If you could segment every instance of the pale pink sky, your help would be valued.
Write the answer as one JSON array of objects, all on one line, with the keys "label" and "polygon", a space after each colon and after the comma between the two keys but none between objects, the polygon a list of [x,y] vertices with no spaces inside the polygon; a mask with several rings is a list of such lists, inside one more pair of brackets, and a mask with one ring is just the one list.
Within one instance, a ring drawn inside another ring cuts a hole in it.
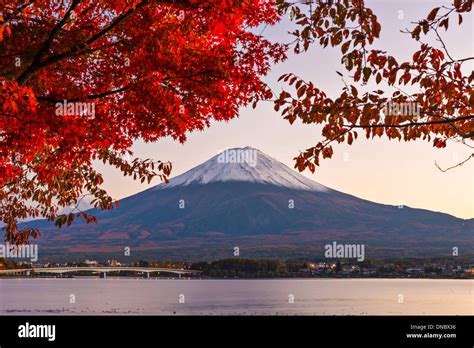
[{"label": "pale pink sky", "polygon": [[[401,203],[408,206],[444,212],[463,218],[474,218],[474,161],[469,162],[462,167],[443,173],[434,166],[435,161],[445,168],[469,156],[471,148],[450,142],[445,150],[434,149],[431,143],[419,141],[407,143],[383,140],[367,141],[362,134],[352,146],[338,145],[334,146],[335,155],[332,159],[323,161],[316,173],[304,172],[302,174],[328,187],[376,202],[395,205]],[[178,175],[205,161],[225,148],[253,146],[293,168],[293,158],[298,152],[316,144],[321,138],[319,126],[296,124],[292,126],[273,110],[271,102],[263,102],[256,109],[248,108],[241,109],[240,117],[226,123],[213,123],[210,129],[189,135],[188,141],[183,145],[170,139],[165,139],[153,144],[138,142],[133,149],[137,157],[170,160],[174,164],[173,176]],[[447,1],[413,0],[381,1],[366,1],[373,8],[382,25],[381,39],[375,45],[402,59],[411,54],[419,46],[400,30],[411,26],[410,22],[426,16],[433,7],[449,3]],[[266,80],[276,92],[282,88],[276,81],[282,73],[293,72],[312,81],[332,95],[340,92],[342,83],[335,71],[344,71],[340,64],[339,50],[315,48],[308,53],[297,56],[291,55],[285,63],[276,65]],[[449,31],[444,36],[452,56],[460,58],[473,55],[473,21],[472,16],[465,16],[462,28],[450,23]],[[124,177],[112,168],[97,164],[96,168],[102,172],[106,180],[104,187],[116,198],[122,198],[141,191],[160,182],[154,180],[149,186]],[[291,38],[286,34],[289,22],[285,21],[275,28],[267,28],[264,34],[272,39],[287,42]],[[343,161],[345,152],[349,161]],[[471,63],[468,70],[474,69]]]}]

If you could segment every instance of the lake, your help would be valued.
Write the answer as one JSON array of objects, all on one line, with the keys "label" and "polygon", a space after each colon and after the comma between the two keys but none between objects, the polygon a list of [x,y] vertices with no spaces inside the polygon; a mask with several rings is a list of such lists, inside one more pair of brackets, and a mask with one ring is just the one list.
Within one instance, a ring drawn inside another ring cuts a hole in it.
[{"label": "lake", "polygon": [[321,279],[215,280],[112,278],[107,279],[87,278],[58,279],[54,278],[32,278],[0,279],[0,314],[4,315],[85,314],[202,315],[474,315],[474,280],[394,279]]}]

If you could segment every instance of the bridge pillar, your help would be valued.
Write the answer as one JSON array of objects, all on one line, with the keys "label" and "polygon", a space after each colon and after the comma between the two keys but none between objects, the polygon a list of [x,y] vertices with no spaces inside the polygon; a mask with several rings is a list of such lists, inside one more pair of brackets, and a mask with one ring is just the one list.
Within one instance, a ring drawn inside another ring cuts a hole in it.
[{"label": "bridge pillar", "polygon": [[107,275],[107,273],[106,272],[102,272],[100,275],[100,278],[106,279]]},{"label": "bridge pillar", "polygon": [[181,274],[181,273],[178,273],[179,277],[180,279],[182,275]]},{"label": "bridge pillar", "polygon": [[143,278],[148,279],[149,279],[150,275],[149,276],[149,272],[143,272]]}]

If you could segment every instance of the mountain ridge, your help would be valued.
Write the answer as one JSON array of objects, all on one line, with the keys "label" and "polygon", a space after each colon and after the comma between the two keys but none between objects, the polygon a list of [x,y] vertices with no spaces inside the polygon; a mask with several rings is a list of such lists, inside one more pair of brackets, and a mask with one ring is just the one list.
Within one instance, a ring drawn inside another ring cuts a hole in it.
[{"label": "mountain ridge", "polygon": [[299,189],[324,191],[328,188],[296,172],[277,160],[257,149],[248,146],[244,148],[235,148],[227,149],[212,157],[201,164],[196,166],[182,174],[170,179],[169,184],[160,184],[156,186],[159,189],[171,188],[177,186],[183,186],[200,183],[205,184],[213,182],[242,181],[270,184]]},{"label": "mountain ridge", "polygon": [[321,256],[325,243],[334,241],[365,244],[368,257],[389,256],[434,256],[451,254],[453,247],[474,248],[472,233],[474,229],[474,220],[463,220],[447,214],[427,210],[376,203],[328,188],[297,173],[281,163],[260,151],[252,148],[236,148],[225,151],[256,151],[254,163],[250,154],[247,163],[223,156],[219,161],[219,154],[186,172],[171,179],[168,185],[161,184],[121,200],[120,207],[111,211],[92,210],[88,212],[97,216],[99,223],[88,225],[82,222],[75,223],[67,229],[59,230],[44,221],[30,223],[44,231],[40,244],[45,252],[59,253],[63,251],[80,255],[95,253],[115,253],[119,256],[125,246],[131,247],[136,253],[149,257],[187,260],[231,257],[233,248],[238,245],[244,255],[250,257],[311,257]]}]

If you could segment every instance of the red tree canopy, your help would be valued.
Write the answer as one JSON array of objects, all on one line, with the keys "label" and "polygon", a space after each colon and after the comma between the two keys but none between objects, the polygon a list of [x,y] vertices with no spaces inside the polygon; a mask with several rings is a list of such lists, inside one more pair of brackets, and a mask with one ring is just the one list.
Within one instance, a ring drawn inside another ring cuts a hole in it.
[{"label": "red tree canopy", "polygon": [[[473,57],[454,57],[442,37],[442,31],[453,25],[462,25],[464,16],[472,10],[472,0],[455,0],[432,10],[407,31],[407,38],[420,42],[419,47],[406,62],[390,54],[386,47],[377,47],[377,39],[382,29],[375,13],[361,0],[287,2],[283,0],[204,1],[190,0],[160,1],[133,0],[125,1],[0,1],[0,219],[6,223],[7,240],[23,243],[38,231],[28,229],[18,232],[17,221],[22,218],[44,216],[55,220],[58,226],[73,222],[74,214],[56,216],[59,208],[76,204],[86,194],[92,195],[94,205],[110,210],[114,202],[101,187],[102,176],[91,168],[91,160],[101,160],[142,181],[159,176],[165,181],[172,164],[139,159],[129,162],[124,159],[135,139],[154,141],[167,135],[184,142],[188,132],[208,127],[211,120],[228,120],[236,116],[240,107],[273,97],[261,79],[272,64],[284,59],[287,45],[270,43],[250,29],[276,23],[283,13],[289,13],[296,23],[294,49],[296,53],[304,53],[312,45],[340,47],[344,72],[338,72],[345,84],[339,96],[331,97],[315,83],[290,73],[281,78],[295,89],[281,92],[274,105],[290,123],[323,124],[322,140],[296,157],[296,168],[315,170],[321,158],[333,157],[333,143],[353,143],[362,129],[367,138],[378,136],[407,141],[422,139],[430,141],[438,148],[444,148],[448,139],[463,142],[474,140],[474,72],[466,72],[466,65]],[[367,90],[367,83],[385,84],[384,89]],[[435,46],[421,40],[427,35],[433,35],[437,41]],[[408,85],[412,85],[416,93],[408,93],[403,89]],[[93,217],[80,213],[89,222]]]},{"label": "red tree canopy", "polygon": [[[128,163],[123,157],[137,138],[150,142],[169,135],[183,143],[188,132],[208,127],[211,120],[228,120],[237,116],[240,107],[272,96],[261,77],[267,73],[271,64],[285,58],[283,45],[271,43],[251,30],[259,25],[273,25],[279,18],[277,7],[272,1],[256,0],[233,1],[213,0],[204,1],[192,0],[160,1],[134,0],[92,1],[88,0],[50,1],[0,0],[0,217],[6,224],[7,239],[19,243],[26,241],[30,234],[36,237],[37,231],[28,229],[18,232],[17,221],[22,218],[44,216],[56,220],[57,225],[70,224],[75,214],[56,216],[58,208],[77,204],[84,194],[92,194],[96,206],[111,208],[114,202],[101,187],[102,176],[91,168],[91,161],[99,160],[117,167],[125,174],[144,181],[158,175],[165,180],[171,169],[170,163],[137,160]],[[94,217],[79,214],[91,222]]]},{"label": "red tree canopy", "polygon": [[[470,146],[466,141],[474,140],[474,95],[473,88],[474,72],[466,70],[468,61],[474,61],[474,57],[453,57],[442,37],[442,33],[451,25],[462,25],[464,16],[472,10],[472,0],[461,0],[447,1],[445,6],[434,8],[407,31],[407,39],[419,41],[419,49],[411,54],[411,59],[404,61],[390,54],[390,47],[377,47],[377,41],[382,27],[373,11],[361,0],[344,0],[340,1],[309,1],[310,6],[280,1],[296,22],[294,51],[299,54],[306,51],[312,45],[339,47],[341,52],[341,62],[346,70],[337,73],[341,76],[345,85],[339,96],[331,97],[315,83],[290,73],[282,76],[282,80],[293,86],[295,90],[283,91],[275,103],[275,109],[281,111],[290,124],[298,120],[306,124],[323,124],[322,140],[296,157],[296,167],[301,171],[308,168],[313,172],[320,163],[320,158],[331,158],[333,154],[332,144],[346,142],[351,145],[357,138],[359,132],[363,131],[367,138],[382,137],[406,141],[421,139],[433,142],[434,147],[445,148],[447,140],[458,141]],[[383,83],[386,87],[364,92],[369,82],[377,85]],[[415,94],[404,91],[408,85],[415,88]],[[429,34],[432,40],[425,40]]]}]

